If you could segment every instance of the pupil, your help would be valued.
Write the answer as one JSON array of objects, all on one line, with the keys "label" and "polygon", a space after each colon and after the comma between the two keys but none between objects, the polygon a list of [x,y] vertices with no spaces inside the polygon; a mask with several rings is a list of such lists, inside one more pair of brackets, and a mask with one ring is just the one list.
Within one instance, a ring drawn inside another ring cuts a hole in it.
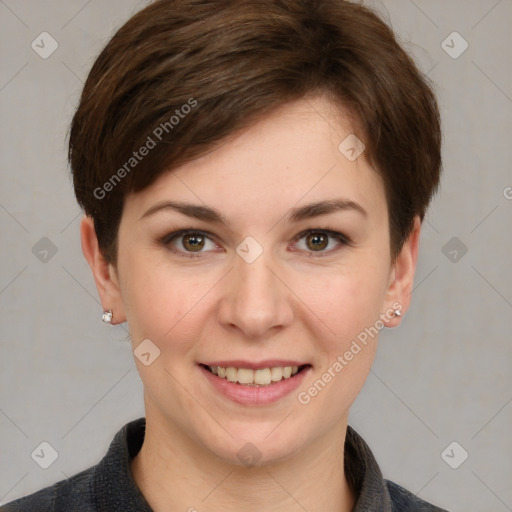
[{"label": "pupil", "polygon": [[204,238],[200,235],[185,235],[183,244],[186,249],[192,251],[196,252],[201,249],[204,245]]},{"label": "pupil", "polygon": [[321,234],[315,233],[317,234],[313,234],[308,237],[308,244],[309,248],[315,251],[323,249],[328,245],[328,241],[327,237],[323,234]]}]

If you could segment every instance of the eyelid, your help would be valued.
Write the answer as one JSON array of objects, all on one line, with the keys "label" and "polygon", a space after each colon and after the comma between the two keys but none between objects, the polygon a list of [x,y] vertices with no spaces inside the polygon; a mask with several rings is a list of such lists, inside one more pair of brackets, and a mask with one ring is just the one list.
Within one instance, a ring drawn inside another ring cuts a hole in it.
[{"label": "eyelid", "polygon": [[202,235],[214,241],[218,238],[214,234],[204,230],[191,228],[187,228],[181,229],[171,230],[168,234],[161,238],[162,243],[170,243],[173,239],[178,238],[187,234],[197,234]]},{"label": "eyelid", "polygon": [[199,251],[197,252],[180,250],[173,246],[172,242],[175,240],[188,234],[197,234],[209,239],[216,245],[218,246],[217,237],[213,234],[205,230],[190,228],[186,228],[180,229],[173,230],[159,240],[161,243],[174,253],[184,257],[194,258],[195,257],[199,257],[210,251]]},{"label": "eyelid", "polygon": [[[328,235],[329,237],[337,239],[340,242],[341,246],[352,246],[353,244],[351,239],[346,235],[336,230],[328,228],[311,228],[303,231],[294,237],[293,242],[294,243],[301,239],[310,234],[319,233]],[[312,257],[319,257],[331,255],[333,253],[340,249],[339,248],[335,248],[327,251],[305,251]],[[294,251],[296,249],[291,249]]]},{"label": "eyelid", "polygon": [[[201,235],[210,240],[219,247],[218,238],[212,233],[201,229],[187,228],[173,230],[169,233],[160,239],[161,243],[168,247],[175,253],[187,257],[198,257],[211,251],[200,251],[196,252],[180,250],[174,247],[171,242],[188,234],[196,234]],[[299,240],[310,234],[319,233],[325,234],[330,237],[338,240],[342,246],[351,246],[352,242],[350,238],[342,233],[333,229],[319,227],[306,229],[295,236],[292,240],[293,245]],[[319,257],[329,255],[338,250],[337,248],[326,251],[304,251],[310,256]],[[296,248],[291,250],[295,252]]]},{"label": "eyelid", "polygon": [[351,242],[350,238],[342,233],[333,229],[327,228],[311,228],[303,231],[294,237],[294,241],[298,240],[309,234],[316,233],[321,233],[326,234],[332,237],[340,240],[346,244],[349,245]]}]

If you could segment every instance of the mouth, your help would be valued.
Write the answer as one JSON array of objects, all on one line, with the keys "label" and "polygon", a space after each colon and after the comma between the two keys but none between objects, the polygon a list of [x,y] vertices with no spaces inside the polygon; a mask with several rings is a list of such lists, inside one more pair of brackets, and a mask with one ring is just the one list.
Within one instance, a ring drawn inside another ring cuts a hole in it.
[{"label": "mouth", "polygon": [[[282,366],[272,365],[265,366],[259,365],[242,364],[239,366],[229,365],[223,366],[215,364],[210,365],[201,363],[200,366],[213,375],[221,379],[231,383],[246,387],[266,387],[275,385],[283,381],[291,379],[311,367],[311,364],[299,364]],[[260,366],[248,369],[247,366]]]}]

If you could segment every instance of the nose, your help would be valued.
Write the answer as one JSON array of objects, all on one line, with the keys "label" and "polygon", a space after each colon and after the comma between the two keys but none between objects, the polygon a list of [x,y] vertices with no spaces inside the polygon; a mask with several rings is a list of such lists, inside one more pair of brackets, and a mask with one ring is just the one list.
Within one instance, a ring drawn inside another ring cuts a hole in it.
[{"label": "nose", "polygon": [[219,320],[223,327],[232,331],[238,331],[246,338],[252,340],[262,340],[291,324],[293,317],[293,311],[292,296],[277,268],[264,253],[251,263],[247,263],[241,256],[236,258],[233,269],[227,274],[219,310]]}]

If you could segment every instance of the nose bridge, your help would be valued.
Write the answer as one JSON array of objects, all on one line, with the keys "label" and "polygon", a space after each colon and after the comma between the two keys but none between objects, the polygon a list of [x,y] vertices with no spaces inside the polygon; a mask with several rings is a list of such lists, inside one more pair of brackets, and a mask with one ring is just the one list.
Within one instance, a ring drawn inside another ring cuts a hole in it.
[{"label": "nose bridge", "polygon": [[237,263],[234,277],[240,279],[239,299],[243,299],[247,302],[257,302],[262,300],[266,303],[273,300],[276,290],[272,290],[276,286],[274,273],[271,269],[271,258],[267,255],[262,255],[253,262],[249,263],[241,259]]},{"label": "nose bridge", "polygon": [[249,338],[262,337],[270,330],[287,325],[291,321],[292,312],[286,288],[276,275],[278,271],[273,263],[270,251],[263,251],[257,258],[252,261],[241,256],[237,257],[232,270],[229,274],[230,283],[223,301],[221,320],[225,325],[236,326]]}]

